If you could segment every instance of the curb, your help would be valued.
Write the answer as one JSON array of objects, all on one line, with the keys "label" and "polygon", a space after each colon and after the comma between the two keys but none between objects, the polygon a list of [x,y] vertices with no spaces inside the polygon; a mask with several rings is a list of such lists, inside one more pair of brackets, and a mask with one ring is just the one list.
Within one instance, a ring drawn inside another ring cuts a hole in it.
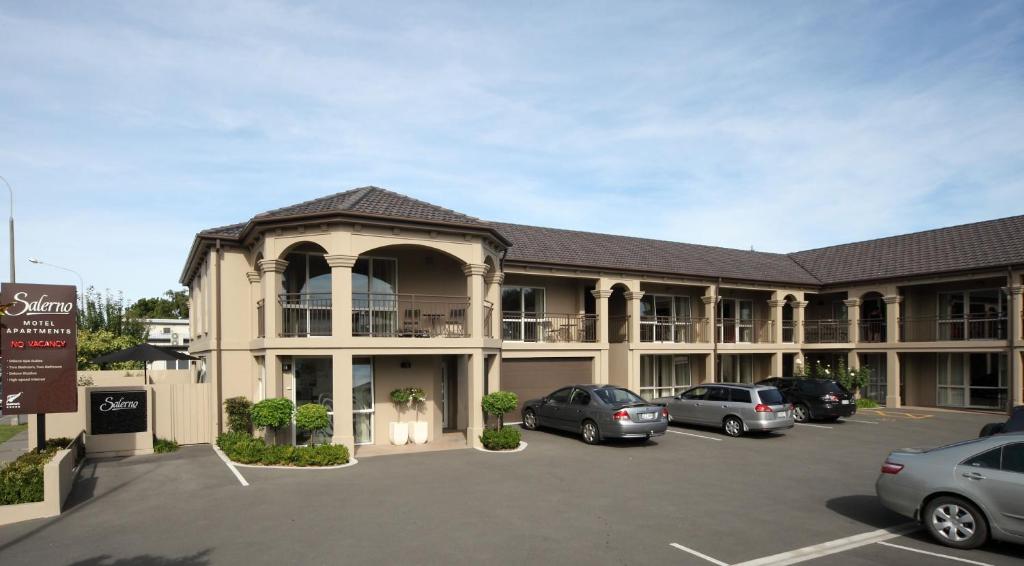
[{"label": "curb", "polygon": [[528,443],[521,441],[519,445],[516,449],[510,450],[490,450],[480,447],[474,447],[475,450],[487,453],[494,454],[503,454],[516,453],[524,451],[528,445]]}]

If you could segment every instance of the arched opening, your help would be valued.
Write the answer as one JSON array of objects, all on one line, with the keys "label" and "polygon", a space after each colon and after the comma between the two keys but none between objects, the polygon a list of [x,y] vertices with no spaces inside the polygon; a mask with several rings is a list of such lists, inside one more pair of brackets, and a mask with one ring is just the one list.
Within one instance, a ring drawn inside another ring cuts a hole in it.
[{"label": "arched opening", "polygon": [[785,303],[782,308],[782,342],[787,343],[791,343],[795,342],[795,320],[793,303],[797,300],[795,296],[791,294],[784,297]]},{"label": "arched opening", "polygon": [[886,333],[885,306],[882,294],[873,291],[864,294],[860,297],[859,330],[861,342],[881,343],[886,341]]},{"label": "arched opening", "polygon": [[278,300],[282,310],[281,329],[282,336],[328,336],[332,334],[331,269],[325,258],[327,252],[317,244],[303,242],[290,247],[282,256],[287,265],[281,277],[278,292]]},{"label": "arched opening", "polygon": [[625,284],[616,284],[611,287],[612,292],[609,297],[608,310],[608,338],[609,342],[616,343],[627,342],[629,329],[628,308],[625,293],[630,290]]},{"label": "arched opening", "polygon": [[463,262],[447,253],[425,246],[402,244],[377,248],[360,254],[352,269],[353,335],[385,337],[469,337],[468,315],[470,306],[467,277],[462,270]]}]

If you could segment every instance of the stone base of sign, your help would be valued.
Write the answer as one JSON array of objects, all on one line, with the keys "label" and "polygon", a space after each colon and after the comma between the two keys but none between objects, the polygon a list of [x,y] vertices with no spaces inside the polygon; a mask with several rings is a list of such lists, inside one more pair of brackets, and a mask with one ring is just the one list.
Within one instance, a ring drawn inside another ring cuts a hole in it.
[{"label": "stone base of sign", "polygon": [[[60,514],[64,503],[71,491],[74,481],[81,466],[75,467],[75,454],[76,448],[74,444],[70,449],[57,451],[50,462],[44,466],[44,500],[40,502],[0,506],[0,526],[30,520],[56,516]],[[80,437],[76,442],[82,442]]]}]

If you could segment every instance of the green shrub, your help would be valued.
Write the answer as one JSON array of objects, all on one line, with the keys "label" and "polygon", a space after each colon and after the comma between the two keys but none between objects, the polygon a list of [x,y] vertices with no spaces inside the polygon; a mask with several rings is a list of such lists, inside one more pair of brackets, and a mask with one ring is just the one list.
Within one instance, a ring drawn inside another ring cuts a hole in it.
[{"label": "green shrub", "polygon": [[260,459],[259,463],[263,465],[286,465],[291,464],[295,456],[296,447],[288,445],[273,445],[269,446],[265,445]]},{"label": "green shrub", "polygon": [[246,441],[252,438],[251,434],[235,432],[230,432],[219,435],[216,442],[219,448],[226,453],[230,453],[238,443]]},{"label": "green shrub", "polygon": [[225,410],[228,417],[228,431],[235,432],[251,433],[252,427],[252,422],[251,413],[253,405],[248,399],[243,396],[227,398],[224,402]]},{"label": "green shrub", "polygon": [[481,435],[480,439],[484,447],[489,450],[512,450],[518,448],[521,441],[521,431],[516,427],[505,427],[500,429],[485,429]]},{"label": "green shrub", "polygon": [[330,466],[346,464],[349,460],[349,454],[346,446],[342,445],[334,445],[323,444],[307,447],[296,447],[295,450],[293,464],[299,466]]},{"label": "green shrub", "polygon": [[231,461],[246,464],[297,466],[329,466],[345,464],[349,462],[349,454],[345,445],[329,445],[325,444],[310,446],[268,445],[261,439],[238,433],[226,433],[218,436],[217,443]]},{"label": "green shrub", "polygon": [[46,440],[45,447],[47,450],[51,450],[66,449],[72,443],[74,439],[65,437],[58,437],[54,438],[49,438]]},{"label": "green shrub", "polygon": [[518,396],[514,393],[502,391],[497,391],[483,397],[481,405],[484,412],[489,415],[497,417],[498,421],[497,430],[503,429],[503,423],[504,415],[514,410],[518,403]]},{"label": "green shrub", "polygon": [[263,463],[263,459],[269,447],[262,439],[252,438],[251,437],[247,440],[241,441],[233,446],[232,450],[228,455],[230,459],[243,464],[252,464]]},{"label": "green shrub", "polygon": [[861,398],[856,400],[856,407],[866,409],[874,408],[878,408],[880,405],[875,401],[871,399],[865,398]]},{"label": "green shrub", "polygon": [[259,402],[254,405],[251,410],[251,416],[252,424],[258,428],[263,429],[269,428],[275,431],[290,424],[294,410],[294,405],[290,400],[282,398],[271,398]]},{"label": "green shrub", "polygon": [[49,448],[42,452],[32,451],[24,454],[0,469],[0,505],[26,503],[43,501],[44,495],[44,467],[52,458],[57,449]]},{"label": "green shrub", "polygon": [[326,407],[316,403],[310,403],[301,406],[296,410],[295,417],[296,427],[301,430],[311,432],[309,444],[311,445],[315,444],[315,434],[330,427],[330,418]]},{"label": "green shrub", "polygon": [[154,452],[159,454],[175,452],[180,448],[176,441],[169,439],[165,439],[155,438],[154,445]]}]

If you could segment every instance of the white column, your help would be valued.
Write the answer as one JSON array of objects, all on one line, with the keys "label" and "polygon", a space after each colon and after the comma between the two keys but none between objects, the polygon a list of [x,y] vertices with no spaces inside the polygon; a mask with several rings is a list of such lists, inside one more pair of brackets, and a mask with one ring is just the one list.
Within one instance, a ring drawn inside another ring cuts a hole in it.
[{"label": "white column", "polygon": [[485,423],[483,411],[481,405],[483,394],[483,388],[485,376],[485,356],[481,351],[466,356],[468,364],[467,391],[468,420],[467,425],[467,444],[472,447],[482,447],[479,438],[484,429]]},{"label": "white column", "polygon": [[334,417],[332,443],[345,445],[349,448],[350,457],[354,456],[353,402],[353,363],[351,351],[341,351],[333,354],[332,359],[332,393]]},{"label": "white column", "polygon": [[849,329],[850,337],[849,342],[856,344],[860,341],[860,330],[859,326],[860,312],[860,307],[861,301],[858,299],[848,299],[843,301],[847,309],[847,313],[849,324]]},{"label": "white column", "polygon": [[[783,299],[773,299],[767,301],[770,308],[772,325],[772,343],[777,344],[782,344],[783,313],[783,307],[786,305],[787,301]],[[781,373],[773,373],[773,375],[781,375]],[[781,371],[781,361],[779,367]]]},{"label": "white column", "polygon": [[634,345],[640,343],[641,314],[640,305],[640,300],[646,294],[642,291],[631,291],[623,293],[627,303],[627,312],[629,316],[629,343]]},{"label": "white column", "polygon": [[900,360],[898,352],[890,351],[886,353],[887,390],[886,403],[887,408],[897,408],[901,406],[900,387]]},{"label": "white column", "polygon": [[483,301],[486,297],[484,277],[490,267],[485,264],[467,264],[463,266],[463,271],[467,278],[467,287],[470,303],[470,311],[468,323],[471,336],[475,338],[482,338],[484,334],[482,331],[484,319],[483,310]]},{"label": "white column", "polygon": [[709,353],[706,357],[704,377],[703,378],[703,383],[714,383],[716,380],[716,366],[717,362],[715,353]]},{"label": "white column", "polygon": [[282,275],[288,263],[284,260],[264,259],[259,262],[259,268],[262,273],[265,325],[265,337],[270,338],[277,338],[281,332],[281,314],[278,302],[278,296],[281,287]]},{"label": "white column", "polygon": [[332,336],[347,338],[352,336],[352,269],[359,256],[338,254],[325,256],[325,260],[331,268],[332,324]]},{"label": "white column", "polygon": [[900,304],[903,300],[903,296],[884,296],[883,300],[886,306],[886,343],[898,343],[900,340]]}]

